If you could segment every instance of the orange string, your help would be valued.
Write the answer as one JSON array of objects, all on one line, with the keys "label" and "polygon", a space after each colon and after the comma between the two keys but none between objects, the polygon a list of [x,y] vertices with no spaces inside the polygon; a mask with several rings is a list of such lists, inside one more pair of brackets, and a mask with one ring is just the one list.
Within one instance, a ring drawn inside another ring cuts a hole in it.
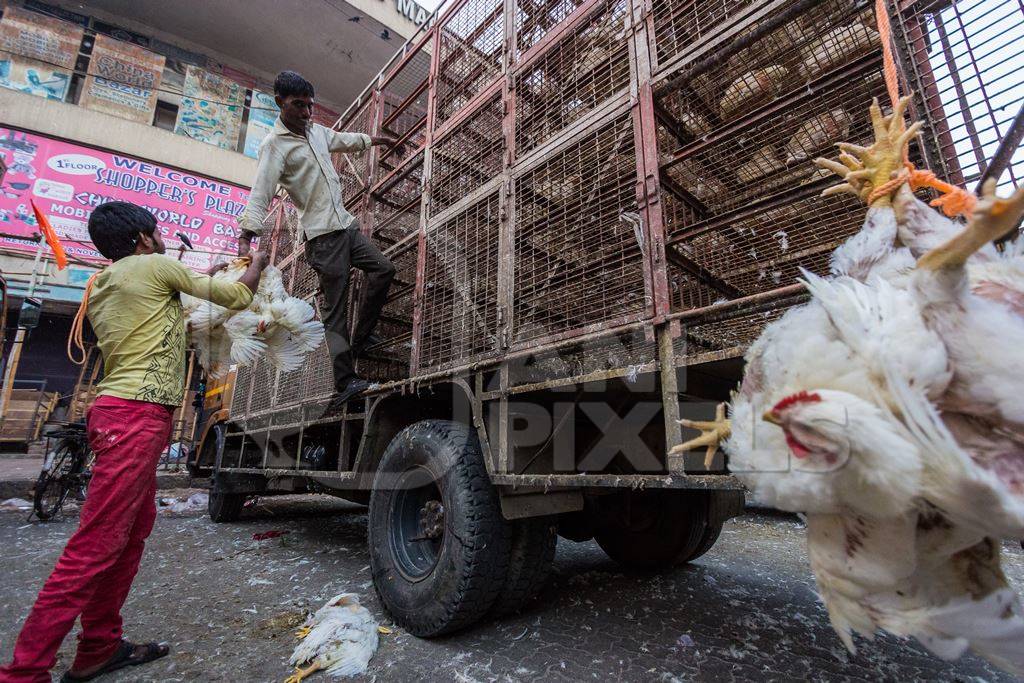
[{"label": "orange string", "polygon": [[[71,330],[69,334],[67,346],[67,354],[69,359],[76,365],[82,365],[86,362],[87,356],[85,351],[83,335],[84,321],[86,316],[88,304],[88,299],[95,280],[101,271],[97,271],[88,279],[83,295],[82,300],[73,320]],[[73,350],[73,345],[76,347],[81,355],[80,359],[75,357]]]},{"label": "orange string", "polygon": [[[940,209],[948,217],[959,215],[970,216],[977,202],[977,197],[967,190],[940,180],[930,170],[917,170],[909,160],[909,145],[903,148],[904,169],[894,178],[873,190],[868,197],[868,204],[881,197],[892,193],[904,183],[909,183],[912,191],[927,187],[938,191],[941,195],[931,201],[930,205]],[[875,0],[875,9],[877,25],[883,54],[883,71],[887,92],[893,107],[900,101],[898,72],[892,46],[892,36],[890,19],[885,0]]]}]

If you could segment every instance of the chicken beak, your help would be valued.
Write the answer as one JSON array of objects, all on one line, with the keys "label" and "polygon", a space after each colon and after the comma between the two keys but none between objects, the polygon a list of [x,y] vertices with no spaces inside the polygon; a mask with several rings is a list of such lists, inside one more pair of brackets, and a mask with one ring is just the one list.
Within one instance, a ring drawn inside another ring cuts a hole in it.
[{"label": "chicken beak", "polygon": [[777,426],[781,426],[781,420],[778,414],[773,410],[766,410],[762,416],[762,418],[764,421]]}]

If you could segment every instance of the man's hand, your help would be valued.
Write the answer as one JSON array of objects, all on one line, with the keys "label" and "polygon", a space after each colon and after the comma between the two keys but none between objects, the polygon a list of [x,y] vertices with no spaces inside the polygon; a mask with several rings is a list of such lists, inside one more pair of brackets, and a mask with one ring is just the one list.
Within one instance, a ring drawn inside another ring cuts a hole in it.
[{"label": "man's hand", "polygon": [[252,265],[261,273],[269,264],[269,255],[264,251],[257,250],[249,252],[252,260]]},{"label": "man's hand", "polygon": [[238,245],[238,256],[241,257],[245,256],[251,251],[251,243],[254,233],[244,230],[243,230],[239,236]]},{"label": "man's hand", "polygon": [[389,148],[393,148],[394,153],[400,153],[404,147],[399,144],[398,138],[386,135],[380,136],[371,136],[372,145],[380,145]]},{"label": "man's hand", "polygon": [[212,276],[219,272],[227,267],[228,263],[226,262],[214,263],[206,272],[207,276]]},{"label": "man's hand", "polygon": [[255,250],[249,253],[251,261],[246,271],[238,281],[246,286],[254,293],[257,291],[262,273],[269,263],[269,257],[266,252]]}]

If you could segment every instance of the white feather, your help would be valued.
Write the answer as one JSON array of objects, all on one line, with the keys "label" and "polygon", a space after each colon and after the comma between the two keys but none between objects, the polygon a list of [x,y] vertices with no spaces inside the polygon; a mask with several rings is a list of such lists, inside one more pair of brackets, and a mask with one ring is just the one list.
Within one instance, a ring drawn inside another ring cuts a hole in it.
[{"label": "white feather", "polygon": [[345,593],[335,596],[307,620],[306,625],[312,629],[296,647],[290,659],[291,665],[304,667],[315,664],[319,668],[334,676],[354,676],[365,672],[369,662],[378,647],[378,625],[369,612],[360,604],[357,596]]}]

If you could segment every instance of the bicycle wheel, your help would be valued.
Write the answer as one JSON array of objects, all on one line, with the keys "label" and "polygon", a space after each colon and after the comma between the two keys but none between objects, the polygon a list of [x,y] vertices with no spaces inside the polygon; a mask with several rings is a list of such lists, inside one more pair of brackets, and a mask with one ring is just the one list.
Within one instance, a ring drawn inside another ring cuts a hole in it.
[{"label": "bicycle wheel", "polygon": [[76,469],[77,459],[75,450],[71,444],[61,442],[56,449],[49,469],[41,472],[34,488],[33,497],[33,503],[36,516],[43,521],[51,519],[59,512],[70,489],[68,482],[68,476]]}]

